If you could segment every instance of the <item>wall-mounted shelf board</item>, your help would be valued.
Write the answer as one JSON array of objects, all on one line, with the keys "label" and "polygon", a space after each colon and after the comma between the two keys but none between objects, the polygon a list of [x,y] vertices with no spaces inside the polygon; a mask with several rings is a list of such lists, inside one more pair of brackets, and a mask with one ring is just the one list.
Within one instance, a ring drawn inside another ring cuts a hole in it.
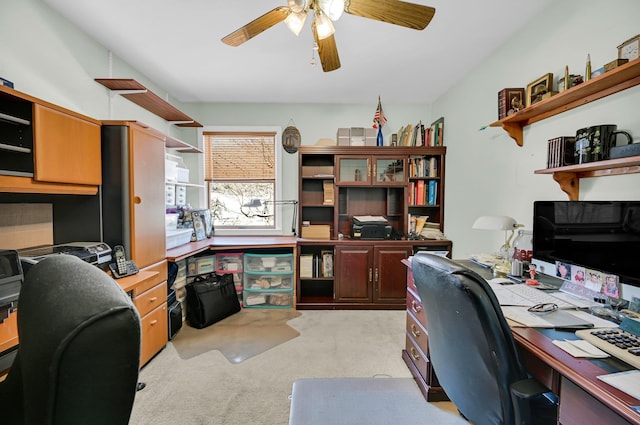
[{"label": "wall-mounted shelf board", "polygon": [[[170,122],[175,122],[177,126],[186,127],[202,127],[202,125],[179,110],[135,80],[131,79],[96,78],[95,81],[115,92],[119,91],[123,91],[122,96],[153,113]],[[130,91],[141,91],[138,93],[130,93]]]},{"label": "wall-mounted shelf board", "polygon": [[178,152],[185,153],[203,153],[203,151],[196,147],[180,140],[174,138],[170,136],[166,136],[165,143],[165,147],[172,149]]},{"label": "wall-mounted shelf board", "polygon": [[640,156],[627,157],[586,163],[560,167],[536,170],[534,174],[552,174],[554,179],[560,186],[563,191],[568,195],[570,200],[579,200],[579,180],[582,178],[607,176],[640,173]]},{"label": "wall-mounted shelf board", "polygon": [[502,127],[516,142],[519,146],[523,146],[523,128],[531,124],[589,103],[640,84],[640,59],[636,59],[594,78],[521,110],[514,114],[490,124],[491,127]]}]

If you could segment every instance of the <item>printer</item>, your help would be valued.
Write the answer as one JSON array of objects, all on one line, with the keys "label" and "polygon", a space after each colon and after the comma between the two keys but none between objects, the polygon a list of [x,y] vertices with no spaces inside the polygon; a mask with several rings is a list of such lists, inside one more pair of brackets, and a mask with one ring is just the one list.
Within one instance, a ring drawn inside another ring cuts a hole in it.
[{"label": "printer", "polygon": [[32,265],[48,257],[62,254],[73,255],[90,264],[103,268],[112,260],[112,250],[105,242],[73,242],[65,244],[48,246],[43,246],[18,250],[25,274],[29,270]]},{"label": "printer", "polygon": [[19,295],[23,280],[23,272],[19,257],[18,252],[14,250],[0,250],[0,322],[4,321],[17,306]]},{"label": "printer", "polygon": [[392,228],[385,217],[381,216],[353,216],[352,223],[352,239],[375,240],[379,240],[390,239],[392,231]]}]

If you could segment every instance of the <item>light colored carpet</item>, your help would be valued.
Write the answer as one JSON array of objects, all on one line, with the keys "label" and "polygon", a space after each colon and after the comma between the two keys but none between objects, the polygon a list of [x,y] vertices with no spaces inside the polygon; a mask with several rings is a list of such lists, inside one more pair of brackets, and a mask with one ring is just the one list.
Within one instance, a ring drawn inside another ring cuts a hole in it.
[{"label": "light colored carpet", "polygon": [[[382,376],[396,378],[411,378],[410,373],[400,355],[405,342],[405,327],[406,313],[402,311],[352,311],[300,311],[301,315],[287,323],[301,335],[239,363],[232,364],[217,350],[208,351],[188,359],[182,359],[172,342],[141,370],[140,379],[148,385],[137,393],[129,425],[287,425],[289,417],[290,397],[294,381],[305,378],[366,377]],[[439,407],[455,411],[451,403],[437,403]],[[422,421],[415,423],[434,424],[438,422]]]},{"label": "light colored carpet", "polygon": [[414,380],[410,378],[325,378],[323,379],[304,379],[294,382],[293,389],[289,425],[362,425],[430,424],[437,425],[469,425],[460,415],[443,409],[425,401]]},{"label": "light colored carpet", "polygon": [[174,347],[182,359],[188,359],[212,350],[218,350],[232,363],[239,363],[298,336],[299,332],[287,325],[287,321],[299,316],[301,312],[291,309],[242,309],[241,311],[210,326],[202,329],[193,328],[185,324],[172,341]]}]

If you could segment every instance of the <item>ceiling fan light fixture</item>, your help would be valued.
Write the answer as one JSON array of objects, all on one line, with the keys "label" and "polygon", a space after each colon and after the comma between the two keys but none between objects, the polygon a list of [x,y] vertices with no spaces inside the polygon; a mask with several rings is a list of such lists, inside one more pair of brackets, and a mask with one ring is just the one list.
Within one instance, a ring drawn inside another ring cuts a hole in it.
[{"label": "ceiling fan light fixture", "polygon": [[288,5],[290,9],[293,13],[299,13],[306,12],[308,9],[312,0],[288,0]]},{"label": "ceiling fan light fixture", "polygon": [[327,38],[334,34],[335,29],[330,19],[324,14],[316,10],[316,17],[315,22],[318,39],[322,40]]},{"label": "ceiling fan light fixture", "polygon": [[338,20],[342,15],[344,11],[345,5],[345,0],[318,0],[319,6],[323,13],[327,16],[333,21]]},{"label": "ceiling fan light fixture", "polygon": [[303,11],[298,13],[294,12],[290,13],[284,21],[288,28],[297,36],[299,35],[304,25],[307,18],[307,12]]}]

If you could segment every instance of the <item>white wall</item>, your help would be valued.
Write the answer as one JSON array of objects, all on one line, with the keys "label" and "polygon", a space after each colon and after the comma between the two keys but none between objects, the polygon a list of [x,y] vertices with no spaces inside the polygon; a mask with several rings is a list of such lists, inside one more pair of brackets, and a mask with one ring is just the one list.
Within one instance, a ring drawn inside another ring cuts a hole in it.
[{"label": "white wall", "polygon": [[[506,87],[524,87],[549,71],[557,78],[564,75],[565,64],[572,73],[584,75],[586,58],[590,52],[593,70],[617,58],[617,45],[640,32],[637,22],[640,11],[640,2],[633,0],[588,1],[580,0],[559,0],[511,38],[485,61],[433,104],[433,114],[446,116],[445,139],[447,154],[445,232],[454,243],[454,256],[460,258],[497,249],[501,245],[504,235],[471,229],[473,221],[480,215],[510,215],[531,229],[534,200],[568,200],[550,175],[534,175],[534,170],[546,168],[547,140],[557,136],[572,136],[578,128],[600,124],[617,124],[618,128],[630,131],[636,143],[640,138],[640,123],[637,110],[640,100],[640,86],[526,127],[524,131],[524,146],[520,147],[500,128],[478,129],[497,120],[497,92]],[[580,200],[640,200],[639,174],[623,176],[582,179],[580,183]]]},{"label": "white wall", "polygon": [[[554,136],[574,134],[576,129],[593,124],[614,123],[640,137],[640,120],[636,119],[640,86],[527,127],[524,133],[524,147],[520,148],[500,128],[477,129],[497,119],[497,92],[504,87],[523,87],[547,72],[562,75],[567,64],[572,73],[583,73],[586,55],[590,52],[594,69],[616,58],[618,44],[639,32],[636,21],[640,7],[638,0],[559,0],[516,34],[433,105],[395,105],[382,102],[389,121],[383,130],[386,137],[404,125],[446,116],[445,143],[448,147],[447,155],[445,233],[454,243],[453,256],[460,258],[500,246],[502,235],[470,229],[476,216],[487,214],[508,214],[531,228],[532,201],[540,199],[568,199],[549,175],[532,174],[546,165],[546,141]],[[311,145],[321,138],[334,138],[338,127],[369,126],[377,103],[377,93],[372,93],[372,101],[367,105],[279,104],[182,104],[173,99],[162,89],[115,56],[110,59],[109,51],[38,0],[4,0],[0,18],[0,76],[14,81],[18,90],[98,119],[136,119],[190,143],[197,143],[197,130],[169,126],[161,119],[120,96],[113,96],[93,79],[97,77],[134,78],[205,125],[277,125],[285,128],[291,118],[301,131],[303,144]],[[640,192],[634,187],[639,175],[581,180],[581,199],[639,199]],[[283,173],[286,181],[283,200],[297,197],[297,156],[284,153]],[[197,155],[190,155],[188,161],[196,161]]]}]

